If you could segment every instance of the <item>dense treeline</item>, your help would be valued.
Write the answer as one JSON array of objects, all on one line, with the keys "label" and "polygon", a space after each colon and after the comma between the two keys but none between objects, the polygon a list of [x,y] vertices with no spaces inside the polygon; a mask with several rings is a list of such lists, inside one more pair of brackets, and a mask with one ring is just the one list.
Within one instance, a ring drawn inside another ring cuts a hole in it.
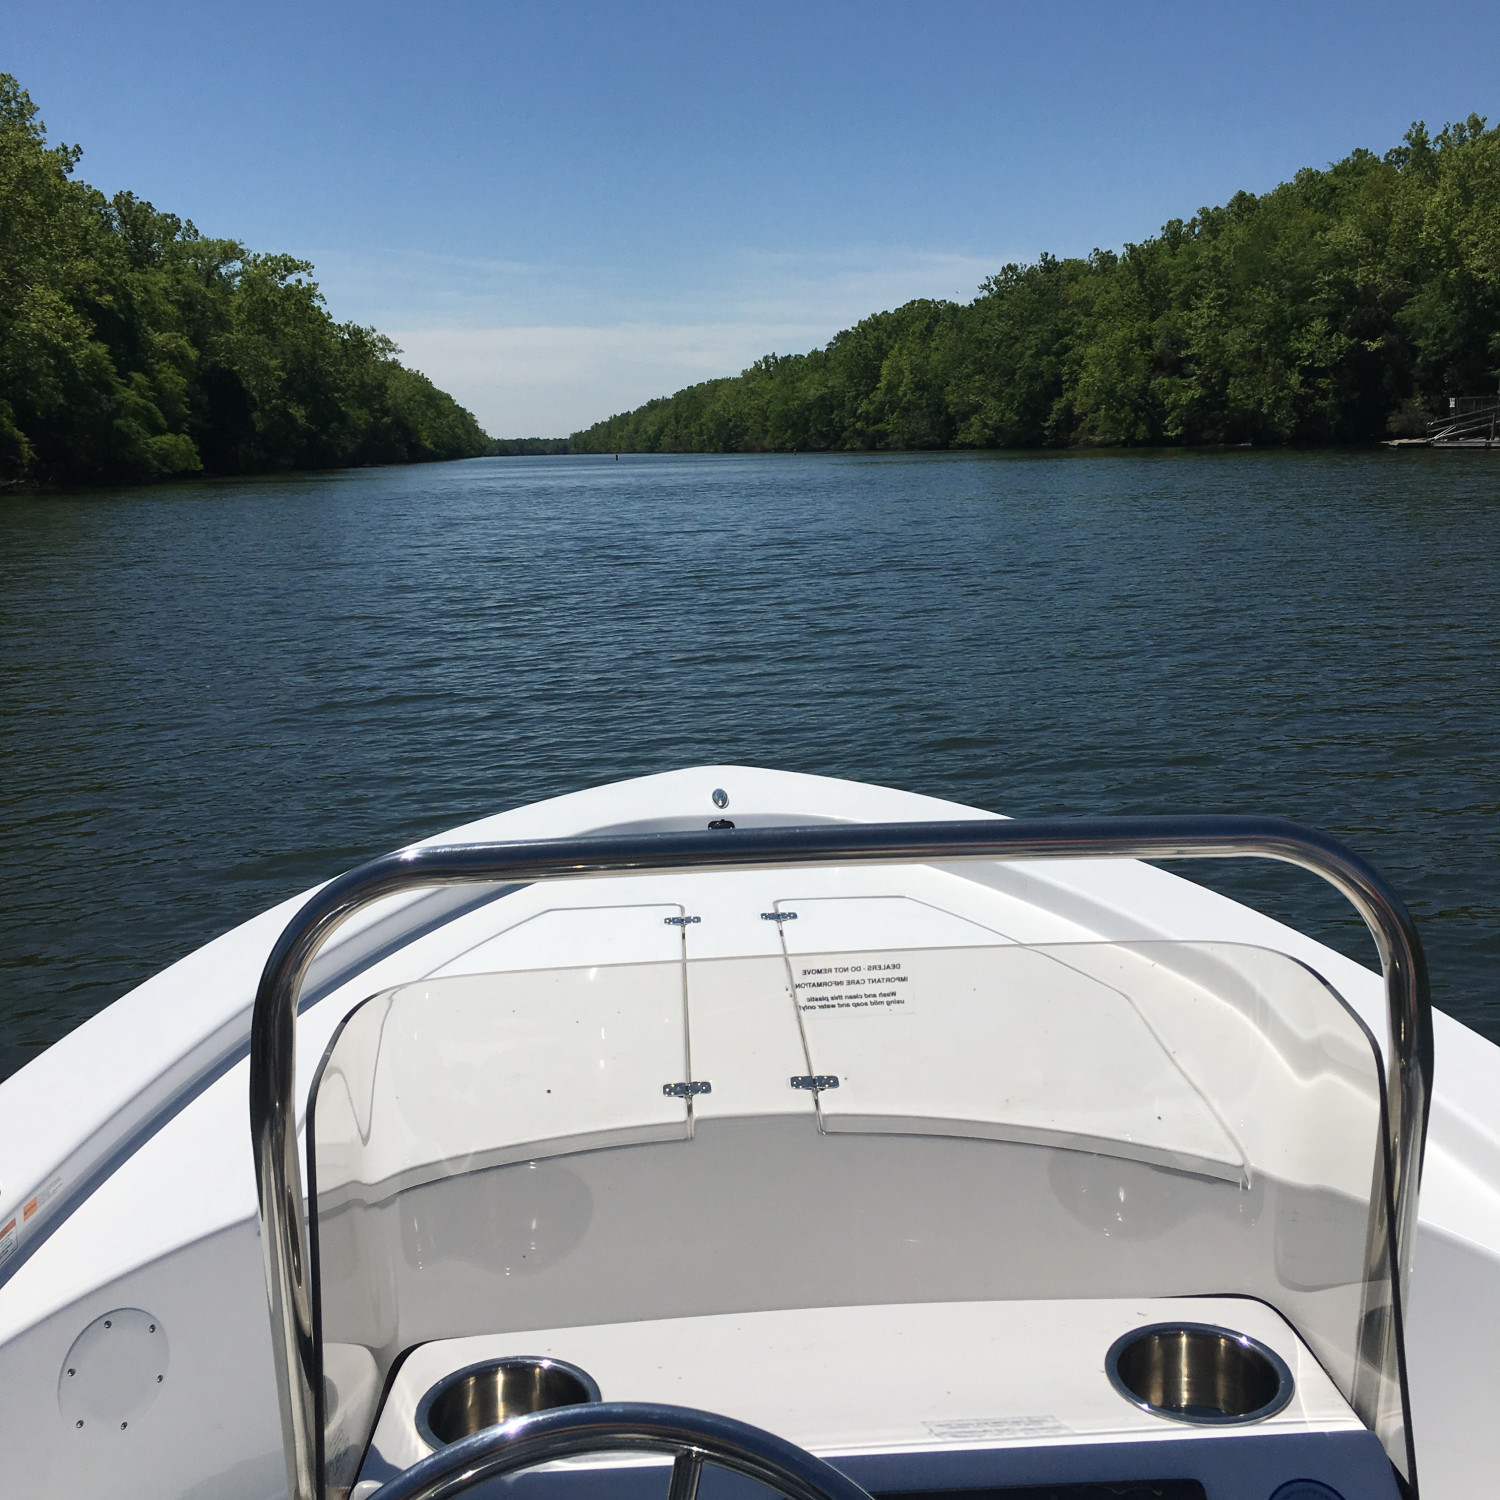
[{"label": "dense treeline", "polygon": [[1500,359],[1500,133],[1474,115],[1432,138],[1420,123],[1384,157],[1360,150],[1325,171],[1307,169],[1263,196],[1243,193],[1122,252],[1004,267],[969,304],[923,300],[868,318],[807,356],[767,356],[738,377],[699,384],[573,435],[573,451],[716,451],[1358,441],[1414,426],[1453,396],[1493,393]]},{"label": "dense treeline", "polygon": [[529,456],[566,454],[570,452],[570,440],[566,438],[551,438],[530,437],[526,438],[493,439],[491,451],[498,456]]},{"label": "dense treeline", "polygon": [[285,255],[252,254],[236,241],[203,237],[193,226],[125,192],[107,198],[72,175],[80,154],[76,146],[49,147],[35,106],[14,78],[0,73],[0,483],[135,480],[201,470],[228,473],[456,458],[489,452],[489,441],[469,412],[396,359],[395,344],[373,330],[333,321],[305,263]]}]

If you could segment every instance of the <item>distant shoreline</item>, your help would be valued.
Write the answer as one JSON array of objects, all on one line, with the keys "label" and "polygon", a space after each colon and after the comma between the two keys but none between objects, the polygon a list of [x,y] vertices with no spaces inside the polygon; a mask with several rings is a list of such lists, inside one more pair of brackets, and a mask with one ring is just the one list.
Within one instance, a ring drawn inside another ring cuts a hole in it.
[{"label": "distant shoreline", "polygon": [[[1030,449],[867,450],[824,452],[679,453],[619,453],[618,459],[683,460],[864,460],[929,463],[978,461],[1014,463],[1107,461],[1141,463],[1155,461],[1302,459],[1365,458],[1387,454],[1391,463],[1412,463],[1414,455],[1444,451],[1421,447],[1391,448],[1381,443],[1264,446],[1246,445],[1077,446],[1066,448]],[[331,483],[374,470],[413,466],[367,464],[334,469],[304,469],[232,474],[188,473],[143,480],[98,481],[70,486],[0,480],[0,517],[9,505],[35,501],[65,501],[85,496],[124,496],[149,490],[168,492],[198,486],[212,489],[303,484],[312,481]],[[575,458],[607,463],[617,455],[557,452],[485,454],[465,459],[424,461],[432,466],[516,457],[550,459]],[[1455,473],[1474,474],[1469,461],[1442,457],[1433,462],[1454,463]]]},{"label": "distant shoreline", "polygon": [[[1281,443],[1221,442],[1133,444],[1076,443],[1064,446],[911,448],[787,449],[696,450],[682,449],[572,449],[568,440],[512,440],[497,443],[493,456],[654,457],[906,457],[957,458],[966,456],[1053,457],[1184,455],[1368,453],[1382,451],[1406,453],[1433,451],[1487,451],[1480,447],[1436,447],[1423,439],[1392,440],[1371,438],[1361,440]],[[1500,454],[1500,445],[1488,451]]]}]

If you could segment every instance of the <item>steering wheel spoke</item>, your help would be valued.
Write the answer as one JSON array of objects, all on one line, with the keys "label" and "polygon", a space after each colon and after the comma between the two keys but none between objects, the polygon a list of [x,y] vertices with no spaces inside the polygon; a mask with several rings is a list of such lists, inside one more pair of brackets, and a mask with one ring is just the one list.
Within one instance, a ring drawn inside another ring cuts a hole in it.
[{"label": "steering wheel spoke", "polygon": [[688,1449],[677,1454],[674,1462],[669,1491],[668,1500],[696,1500],[705,1455],[696,1449]]},{"label": "steering wheel spoke", "polygon": [[710,1463],[761,1482],[788,1500],[871,1500],[864,1490],[839,1470],[787,1440],[731,1418],[694,1409],[642,1403],[620,1402],[553,1408],[492,1427],[436,1451],[380,1488],[373,1500],[450,1500],[482,1482],[560,1459],[607,1452],[648,1452],[672,1455],[673,1463],[668,1500],[696,1500],[704,1464]]}]

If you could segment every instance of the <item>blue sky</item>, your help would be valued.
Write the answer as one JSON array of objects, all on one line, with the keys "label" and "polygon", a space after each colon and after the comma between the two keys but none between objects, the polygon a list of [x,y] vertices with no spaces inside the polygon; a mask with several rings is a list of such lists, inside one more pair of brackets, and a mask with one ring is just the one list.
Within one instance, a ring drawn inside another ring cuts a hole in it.
[{"label": "blue sky", "polygon": [[695,380],[736,372],[760,353],[805,351],[865,314],[920,295],[965,298],[1003,262],[1119,245],[1243,188],[1256,191],[1363,145],[1383,151],[1415,120],[1500,115],[1495,6],[1292,4],[754,4],[384,3],[239,4],[10,0],[0,27],[0,64],[32,92],[53,137],[84,146],[80,175],[109,192],[126,186],[212,232],[312,259],[334,315],[377,325],[500,435],[559,434]]}]

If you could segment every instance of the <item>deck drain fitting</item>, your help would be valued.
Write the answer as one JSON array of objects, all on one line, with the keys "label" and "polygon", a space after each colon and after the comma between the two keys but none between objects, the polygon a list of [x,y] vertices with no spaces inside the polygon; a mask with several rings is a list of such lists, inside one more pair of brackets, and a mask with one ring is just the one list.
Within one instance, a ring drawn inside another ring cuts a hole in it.
[{"label": "deck drain fitting", "polygon": [[566,1406],[600,1402],[599,1386],[585,1371],[564,1362],[547,1358],[517,1356],[487,1360],[444,1376],[423,1395],[416,1412],[416,1427],[423,1440],[436,1449],[523,1415]]},{"label": "deck drain fitting", "polygon": [[1198,1425],[1231,1425],[1260,1421],[1282,1410],[1293,1396],[1294,1382],[1288,1366],[1273,1350],[1244,1334],[1220,1326],[1174,1322],[1136,1329],[1116,1340],[1106,1355],[1105,1370],[1116,1391],[1133,1405],[1156,1416]]}]

